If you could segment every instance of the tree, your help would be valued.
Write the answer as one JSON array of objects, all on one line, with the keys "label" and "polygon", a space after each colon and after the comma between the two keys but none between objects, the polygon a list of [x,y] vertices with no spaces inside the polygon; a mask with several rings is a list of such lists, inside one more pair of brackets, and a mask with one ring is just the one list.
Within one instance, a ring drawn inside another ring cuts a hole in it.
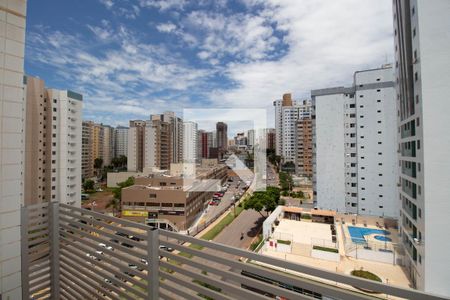
[{"label": "tree", "polygon": [[282,190],[285,191],[291,191],[293,186],[293,180],[291,175],[287,173],[283,172],[280,172],[279,175],[280,185]]},{"label": "tree", "polygon": [[119,157],[114,157],[113,159],[112,157],[111,164],[112,164],[114,168],[119,168],[117,167],[121,166],[121,161]]},{"label": "tree", "polygon": [[258,212],[264,217],[264,215],[260,212],[264,210],[268,216],[279,204],[280,200],[280,189],[275,187],[268,187],[266,191],[262,191],[254,192],[250,198],[244,202],[244,209],[248,210],[249,209],[253,209]]},{"label": "tree", "polygon": [[120,211],[121,209],[121,203],[120,199],[118,199],[114,197],[107,203],[105,207],[107,208],[111,207],[112,209],[113,215],[115,215],[116,211]]},{"label": "tree", "polygon": [[94,169],[96,169],[97,170],[96,175],[98,176],[100,175],[100,171],[99,171],[102,167],[103,163],[103,159],[101,158],[95,158],[94,163]]},{"label": "tree", "polygon": [[134,185],[134,177],[129,177],[126,181],[118,183],[116,188],[113,189],[113,192],[114,198],[119,200],[120,203],[121,199],[121,192],[123,188],[128,187]]},{"label": "tree", "polygon": [[96,169],[100,169],[102,167],[103,163],[103,159],[101,158],[95,158],[94,163],[94,168]]},{"label": "tree", "polygon": [[94,188],[94,184],[95,184],[93,180],[86,180],[83,184],[83,189],[86,191],[95,189]]},{"label": "tree", "polygon": [[126,167],[127,165],[127,157],[123,155],[122,154],[119,158],[120,166],[122,167]]}]

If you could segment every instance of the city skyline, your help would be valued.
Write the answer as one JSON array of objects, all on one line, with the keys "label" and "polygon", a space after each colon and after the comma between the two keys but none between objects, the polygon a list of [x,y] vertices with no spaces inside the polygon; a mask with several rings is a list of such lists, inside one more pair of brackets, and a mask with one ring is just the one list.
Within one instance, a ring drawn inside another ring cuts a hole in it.
[{"label": "city skyline", "polygon": [[[353,70],[372,68],[393,60],[392,9],[390,2],[374,3],[369,1],[364,5],[355,5],[358,0],[330,5],[325,1],[300,1],[296,2],[222,1],[212,4],[202,2],[195,4],[184,1],[128,1],[96,0],[81,4],[68,1],[46,1],[46,5],[31,2],[26,31],[27,42],[25,61],[25,74],[39,76],[54,88],[75,90],[85,96],[83,116],[98,123],[127,126],[128,120],[137,119],[166,110],[175,111],[179,116],[183,108],[214,107],[249,107],[268,108],[268,127],[273,127],[272,101],[285,92],[290,92],[300,99],[309,98],[309,91],[314,88],[343,85],[350,81]],[[331,38],[347,32],[354,32],[344,40]],[[345,7],[358,7],[356,12]]]}]

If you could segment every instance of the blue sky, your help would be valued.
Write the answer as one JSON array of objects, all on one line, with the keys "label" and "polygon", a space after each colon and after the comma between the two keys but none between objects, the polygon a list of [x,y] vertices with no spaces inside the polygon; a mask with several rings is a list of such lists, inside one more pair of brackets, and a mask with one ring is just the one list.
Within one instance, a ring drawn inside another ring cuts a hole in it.
[{"label": "blue sky", "polygon": [[392,61],[393,50],[391,1],[355,0],[265,0],[218,0],[214,1],[160,0],[42,0],[28,2],[27,39],[25,72],[29,75],[42,77],[48,87],[78,91],[84,95],[84,118],[113,125],[127,125],[129,119],[148,119],[149,114],[172,110],[181,115],[183,108],[268,108],[269,125],[273,123],[272,101],[280,98],[284,92],[292,92],[295,99],[308,98],[311,89],[351,84],[354,71],[374,67]]}]

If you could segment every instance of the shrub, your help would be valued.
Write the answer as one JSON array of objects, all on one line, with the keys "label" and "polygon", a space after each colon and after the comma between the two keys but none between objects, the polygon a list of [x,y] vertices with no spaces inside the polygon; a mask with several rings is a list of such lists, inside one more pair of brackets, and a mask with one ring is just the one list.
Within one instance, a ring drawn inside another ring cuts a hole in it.
[{"label": "shrub", "polygon": [[311,215],[309,214],[301,214],[301,219],[311,219]]},{"label": "shrub", "polygon": [[277,243],[281,244],[290,245],[291,243],[291,241],[287,240],[283,240],[279,239],[278,238]]},{"label": "shrub", "polygon": [[376,275],[368,271],[360,270],[353,270],[351,273],[351,275],[358,277],[375,281],[382,282],[381,278],[380,278]]},{"label": "shrub", "polygon": [[327,252],[338,253],[338,249],[325,247],[319,246],[313,246],[313,249],[316,250],[325,251]]}]

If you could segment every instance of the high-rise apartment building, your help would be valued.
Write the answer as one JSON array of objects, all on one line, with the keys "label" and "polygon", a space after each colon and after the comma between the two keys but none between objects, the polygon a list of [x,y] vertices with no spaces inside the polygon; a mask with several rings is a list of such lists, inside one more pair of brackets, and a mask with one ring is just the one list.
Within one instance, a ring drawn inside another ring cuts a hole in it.
[{"label": "high-rise apartment building", "polygon": [[26,112],[25,123],[25,168],[24,201],[26,205],[56,200],[80,205],[81,175],[81,127],[82,95],[69,91],[47,90],[42,79],[31,77],[26,77],[26,100],[25,108]]},{"label": "high-rise apartment building", "polygon": [[144,165],[144,133],[146,125],[146,121],[140,120],[130,120],[130,127],[128,130],[127,163],[127,170],[131,172],[142,172]]},{"label": "high-rise apartment building", "polygon": [[234,144],[229,144],[231,147],[231,145],[247,147],[248,143],[248,139],[245,135],[244,132],[240,132],[242,133],[237,133],[235,137],[234,138]]},{"label": "high-rise apartment building", "polygon": [[218,154],[218,158],[222,158],[224,154],[227,150],[228,146],[227,124],[222,122],[218,122],[216,125],[217,142]]},{"label": "high-rise apartment building", "polygon": [[81,185],[82,129],[82,95],[71,91],[47,89],[48,99],[51,103],[52,110],[48,114],[49,126],[51,126],[51,137],[47,140],[50,145],[51,155],[51,160],[47,167],[47,180],[52,182],[50,191],[47,191],[47,199],[53,201],[58,200],[58,201],[79,206],[81,205]]},{"label": "high-rise apartment building", "polygon": [[114,145],[115,147],[114,138],[114,128],[108,125],[102,125],[103,129],[103,150],[102,148],[103,156],[102,155],[103,162],[103,166],[109,166],[111,163],[111,161],[114,156]]},{"label": "high-rise apartment building", "polygon": [[117,126],[114,130],[114,157],[126,156],[128,155],[127,151],[128,145],[128,127],[121,126]]},{"label": "high-rise apartment building", "polygon": [[275,150],[276,146],[276,136],[275,129],[273,128],[270,128],[266,129],[266,145],[267,149],[274,150]]},{"label": "high-rise apartment building", "polygon": [[184,122],[183,136],[183,162],[187,162],[192,163],[196,162],[197,157],[198,135],[198,127],[197,123],[188,121],[190,122]]},{"label": "high-rise apartment building", "polygon": [[401,207],[400,224],[401,238],[406,250],[408,260],[406,265],[413,282],[418,289],[442,295],[450,296],[450,258],[448,254],[450,247],[448,235],[450,204],[448,197],[450,193],[449,185],[450,179],[450,141],[448,131],[450,127],[450,104],[448,100],[450,93],[450,0],[394,0],[394,20],[396,88],[398,112],[397,126],[398,130],[398,152],[399,184],[398,195]]},{"label": "high-rise apartment building", "polygon": [[26,0],[3,1],[0,5],[0,47],[1,51],[0,80],[0,130],[0,218],[0,292],[2,299],[21,299],[21,253],[20,220],[20,207],[23,203],[24,145],[23,131],[24,127],[23,119],[25,115],[24,108],[23,74],[26,12]]},{"label": "high-rise apartment building", "polygon": [[247,131],[247,144],[250,149],[254,149],[253,148],[255,144],[255,130],[253,129]]},{"label": "high-rise apartment building", "polygon": [[51,137],[52,126],[49,126],[50,121],[47,112],[51,112],[51,102],[48,98],[44,81],[38,78],[28,76],[24,78],[25,80],[25,109],[26,113],[25,118],[25,156],[24,165],[25,169],[24,176],[24,204],[28,205],[50,201],[46,197],[46,190],[49,190],[46,180],[47,165],[51,162],[51,149],[49,149],[49,140]]},{"label": "high-rise apartment building", "polygon": [[152,120],[146,121],[146,125],[144,130],[143,147],[144,168],[155,168],[167,170],[170,168],[172,149],[172,131],[171,124],[155,117]]},{"label": "high-rise apartment building", "polygon": [[398,205],[396,187],[398,176],[396,164],[397,135],[392,129],[396,124],[396,106],[394,94],[393,69],[389,64],[378,69],[359,71],[355,73],[353,86],[348,88],[341,87],[311,91],[314,105],[314,115],[313,119],[314,135],[314,198],[319,208],[366,215],[398,217]]},{"label": "high-rise apartment building", "polygon": [[297,120],[296,125],[296,153],[295,160],[296,174],[300,175],[305,177],[312,178],[313,174],[313,162],[312,127],[312,118],[305,118]]},{"label": "high-rise apartment building", "polygon": [[[101,124],[96,123],[92,121],[83,121],[83,137],[82,154],[83,178],[90,178],[98,175],[98,170],[95,169],[95,161],[98,157],[103,160],[102,166],[109,165],[111,160],[110,151],[111,147],[110,134],[109,127],[106,127],[109,141],[105,140],[105,126]],[[105,158],[107,159],[105,164]]]},{"label": "high-rise apartment building", "polygon": [[167,111],[160,115],[152,115],[150,120],[159,119],[170,124],[171,136],[171,142],[172,148],[171,153],[170,162],[175,163],[182,162],[183,158],[183,120],[176,116],[174,112]]},{"label": "high-rise apartment building", "polygon": [[92,138],[93,140],[92,132],[92,128],[94,123],[91,121],[82,121],[82,178],[85,179],[90,178],[94,176],[93,162],[92,143],[93,145]]},{"label": "high-rise apartment building", "polygon": [[[93,123],[91,136],[92,134],[92,157],[93,161],[91,162],[94,167],[95,159],[99,158],[103,159],[104,141],[104,129],[102,124],[94,123]],[[97,172],[99,171],[94,168],[94,174],[98,176]]]},{"label": "high-rise apartment building", "polygon": [[282,100],[277,100],[273,102],[275,109],[275,120],[276,142],[276,154],[281,156],[283,162],[295,162],[297,149],[296,142],[296,133],[297,129],[296,122],[300,119],[311,118],[311,100],[293,100],[291,94],[284,94]]}]

